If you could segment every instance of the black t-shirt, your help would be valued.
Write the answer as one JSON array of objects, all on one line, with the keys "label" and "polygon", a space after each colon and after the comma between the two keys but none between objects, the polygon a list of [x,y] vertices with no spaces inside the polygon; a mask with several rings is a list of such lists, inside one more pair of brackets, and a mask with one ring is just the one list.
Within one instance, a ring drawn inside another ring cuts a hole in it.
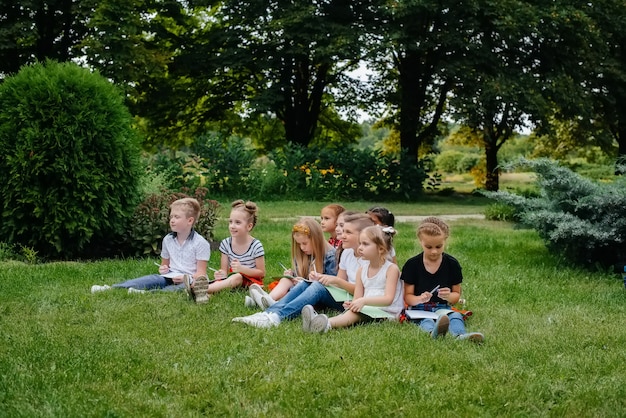
[{"label": "black t-shirt", "polygon": [[[442,262],[438,270],[433,274],[429,273],[425,268],[423,260],[423,252],[406,261],[402,269],[401,278],[405,283],[414,285],[414,294],[419,295],[426,291],[430,291],[438,285],[442,287],[447,287],[451,289],[453,285],[461,284],[463,279],[461,266],[458,261],[452,256],[446,253],[442,254]],[[440,298],[435,294],[430,302],[443,303],[448,302]]]}]

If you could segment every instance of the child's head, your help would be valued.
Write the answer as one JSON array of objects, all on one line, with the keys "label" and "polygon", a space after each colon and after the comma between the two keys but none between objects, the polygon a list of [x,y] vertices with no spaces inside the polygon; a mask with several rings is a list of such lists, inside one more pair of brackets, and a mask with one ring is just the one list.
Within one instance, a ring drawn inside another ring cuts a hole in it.
[{"label": "child's head", "polygon": [[339,214],[337,218],[335,230],[336,236],[339,239],[341,239],[343,234],[343,229],[345,217],[348,216],[353,215],[358,213],[359,212],[351,211],[344,211]]},{"label": "child's head", "polygon": [[384,263],[392,247],[392,238],[396,231],[391,227],[382,227],[378,225],[375,225],[364,228],[359,235],[359,255],[365,259],[371,261],[375,260],[381,263]]},{"label": "child's head", "polygon": [[232,236],[241,232],[249,233],[253,229],[256,224],[258,207],[254,202],[249,201],[245,202],[242,200],[236,200],[231,205],[231,211],[229,219],[229,229]]},{"label": "child's head", "polygon": [[338,217],[341,213],[345,211],[344,207],[338,204],[330,204],[321,209],[321,225],[323,232],[330,233],[334,236],[337,232],[335,231]]},{"label": "child's head", "polygon": [[387,209],[383,207],[372,207],[365,212],[368,214],[374,223],[378,225],[389,226],[394,226],[395,222],[395,218],[393,214]]},{"label": "child's head", "polygon": [[449,226],[442,220],[435,217],[426,217],[419,225],[417,231],[417,236],[424,252],[430,260],[437,260],[445,250],[445,243],[449,235]]},{"label": "child's head", "polygon": [[325,240],[322,228],[318,222],[312,218],[302,218],[292,227],[292,258],[295,262],[298,277],[308,277],[309,270],[313,261],[315,262],[315,269],[319,272],[323,272],[324,264],[324,258],[328,244]]},{"label": "child's head", "polygon": [[[172,224],[176,218],[180,221],[184,221],[191,229],[199,217],[201,208],[199,202],[194,198],[186,197],[188,198],[182,198],[175,201],[170,205],[170,226],[174,229]],[[183,224],[178,224],[179,228]]]},{"label": "child's head", "polygon": [[343,224],[342,245],[344,249],[351,248],[355,250],[358,248],[358,242],[360,231],[367,227],[375,224],[366,213],[355,213],[353,214],[344,214],[343,219]]}]

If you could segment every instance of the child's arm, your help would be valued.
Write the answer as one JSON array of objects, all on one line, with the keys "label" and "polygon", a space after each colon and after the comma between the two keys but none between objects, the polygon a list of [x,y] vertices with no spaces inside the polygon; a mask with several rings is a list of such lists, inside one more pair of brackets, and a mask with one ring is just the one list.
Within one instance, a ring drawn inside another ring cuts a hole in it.
[{"label": "child's arm", "polygon": [[429,302],[433,295],[433,294],[427,291],[419,295],[414,295],[415,288],[415,284],[410,284],[405,282],[404,287],[404,299],[405,303],[409,306],[413,306],[417,305],[421,303],[425,303]]},{"label": "child's arm", "polygon": [[263,255],[255,259],[255,268],[251,268],[243,266],[239,263],[231,263],[231,266],[234,272],[243,274],[249,277],[261,279],[265,277],[265,259]]},{"label": "child's arm", "polygon": [[170,269],[169,268],[170,260],[165,258],[162,258],[161,264],[159,266],[159,274],[163,275],[164,274],[168,273]]},{"label": "child's arm", "polygon": [[[381,306],[387,306],[391,305],[395,297],[397,284],[400,276],[400,272],[396,265],[392,264],[387,271],[385,286],[385,291],[383,296],[369,297],[363,297],[357,298],[356,291],[355,292],[355,300],[353,301],[351,309],[354,312],[359,312],[364,305]],[[357,276],[357,289],[360,282],[360,276]],[[352,308],[353,306],[358,306],[358,311]]]},{"label": "child's arm", "polygon": [[221,253],[220,260],[220,269],[215,272],[214,273],[214,278],[218,280],[220,280],[224,279],[228,276],[229,266],[229,260],[227,255],[223,253]]}]

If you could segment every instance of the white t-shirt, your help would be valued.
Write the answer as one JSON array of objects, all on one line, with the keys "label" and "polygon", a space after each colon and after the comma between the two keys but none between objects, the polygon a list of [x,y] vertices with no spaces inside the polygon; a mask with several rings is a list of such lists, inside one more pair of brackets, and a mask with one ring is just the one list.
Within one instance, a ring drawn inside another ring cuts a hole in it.
[{"label": "white t-shirt", "polygon": [[341,254],[340,258],[339,269],[345,270],[347,274],[348,282],[353,284],[356,283],[356,273],[358,269],[362,264],[362,260],[356,257],[353,249],[345,249]]},{"label": "white t-shirt", "polygon": [[206,239],[200,234],[192,230],[188,238],[184,241],[182,245],[178,241],[175,233],[169,233],[163,238],[161,256],[164,259],[169,259],[169,272],[162,276],[171,278],[180,276],[184,274],[194,275],[197,272],[197,260],[208,261],[210,258],[210,245]]}]

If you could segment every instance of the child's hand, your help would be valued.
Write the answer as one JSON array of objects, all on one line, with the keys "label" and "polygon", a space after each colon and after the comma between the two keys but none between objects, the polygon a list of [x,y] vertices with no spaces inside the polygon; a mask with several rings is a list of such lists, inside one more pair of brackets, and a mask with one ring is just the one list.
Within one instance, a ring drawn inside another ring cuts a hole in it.
[{"label": "child's hand", "polygon": [[165,265],[161,264],[160,266],[159,264],[159,269],[158,269],[160,274],[162,275],[168,273],[170,270],[168,265]]},{"label": "child's hand", "polygon": [[214,278],[217,280],[222,280],[226,278],[227,276],[226,272],[225,272],[221,269],[214,272]]},{"label": "child's hand", "polygon": [[173,283],[175,284],[179,284],[183,283],[183,276],[178,276],[173,278],[172,279]]},{"label": "child's hand", "polygon": [[450,295],[451,291],[451,289],[446,287],[447,288],[439,288],[437,292],[437,296],[442,299],[447,300]]},{"label": "child's hand", "polygon": [[319,274],[317,279],[321,284],[326,285],[331,285],[333,282],[333,276],[331,276]]},{"label": "child's hand", "polygon": [[361,311],[363,306],[365,305],[364,300],[363,298],[359,298],[352,301],[349,308],[348,309],[353,312],[357,312],[357,313]]},{"label": "child's hand", "polygon": [[344,301],[343,304],[342,303],[344,309],[349,310],[352,303],[352,301]]},{"label": "child's hand", "polygon": [[241,262],[237,259],[233,259],[231,262],[231,270],[236,273],[240,271],[241,267]]},{"label": "child's hand", "polygon": [[286,269],[285,271],[284,269],[283,275],[286,276],[292,276],[292,277],[294,276],[294,272],[290,269]]},{"label": "child's hand", "polygon": [[309,273],[309,280],[314,281],[319,281],[322,276],[322,274],[315,271],[313,271]]}]

